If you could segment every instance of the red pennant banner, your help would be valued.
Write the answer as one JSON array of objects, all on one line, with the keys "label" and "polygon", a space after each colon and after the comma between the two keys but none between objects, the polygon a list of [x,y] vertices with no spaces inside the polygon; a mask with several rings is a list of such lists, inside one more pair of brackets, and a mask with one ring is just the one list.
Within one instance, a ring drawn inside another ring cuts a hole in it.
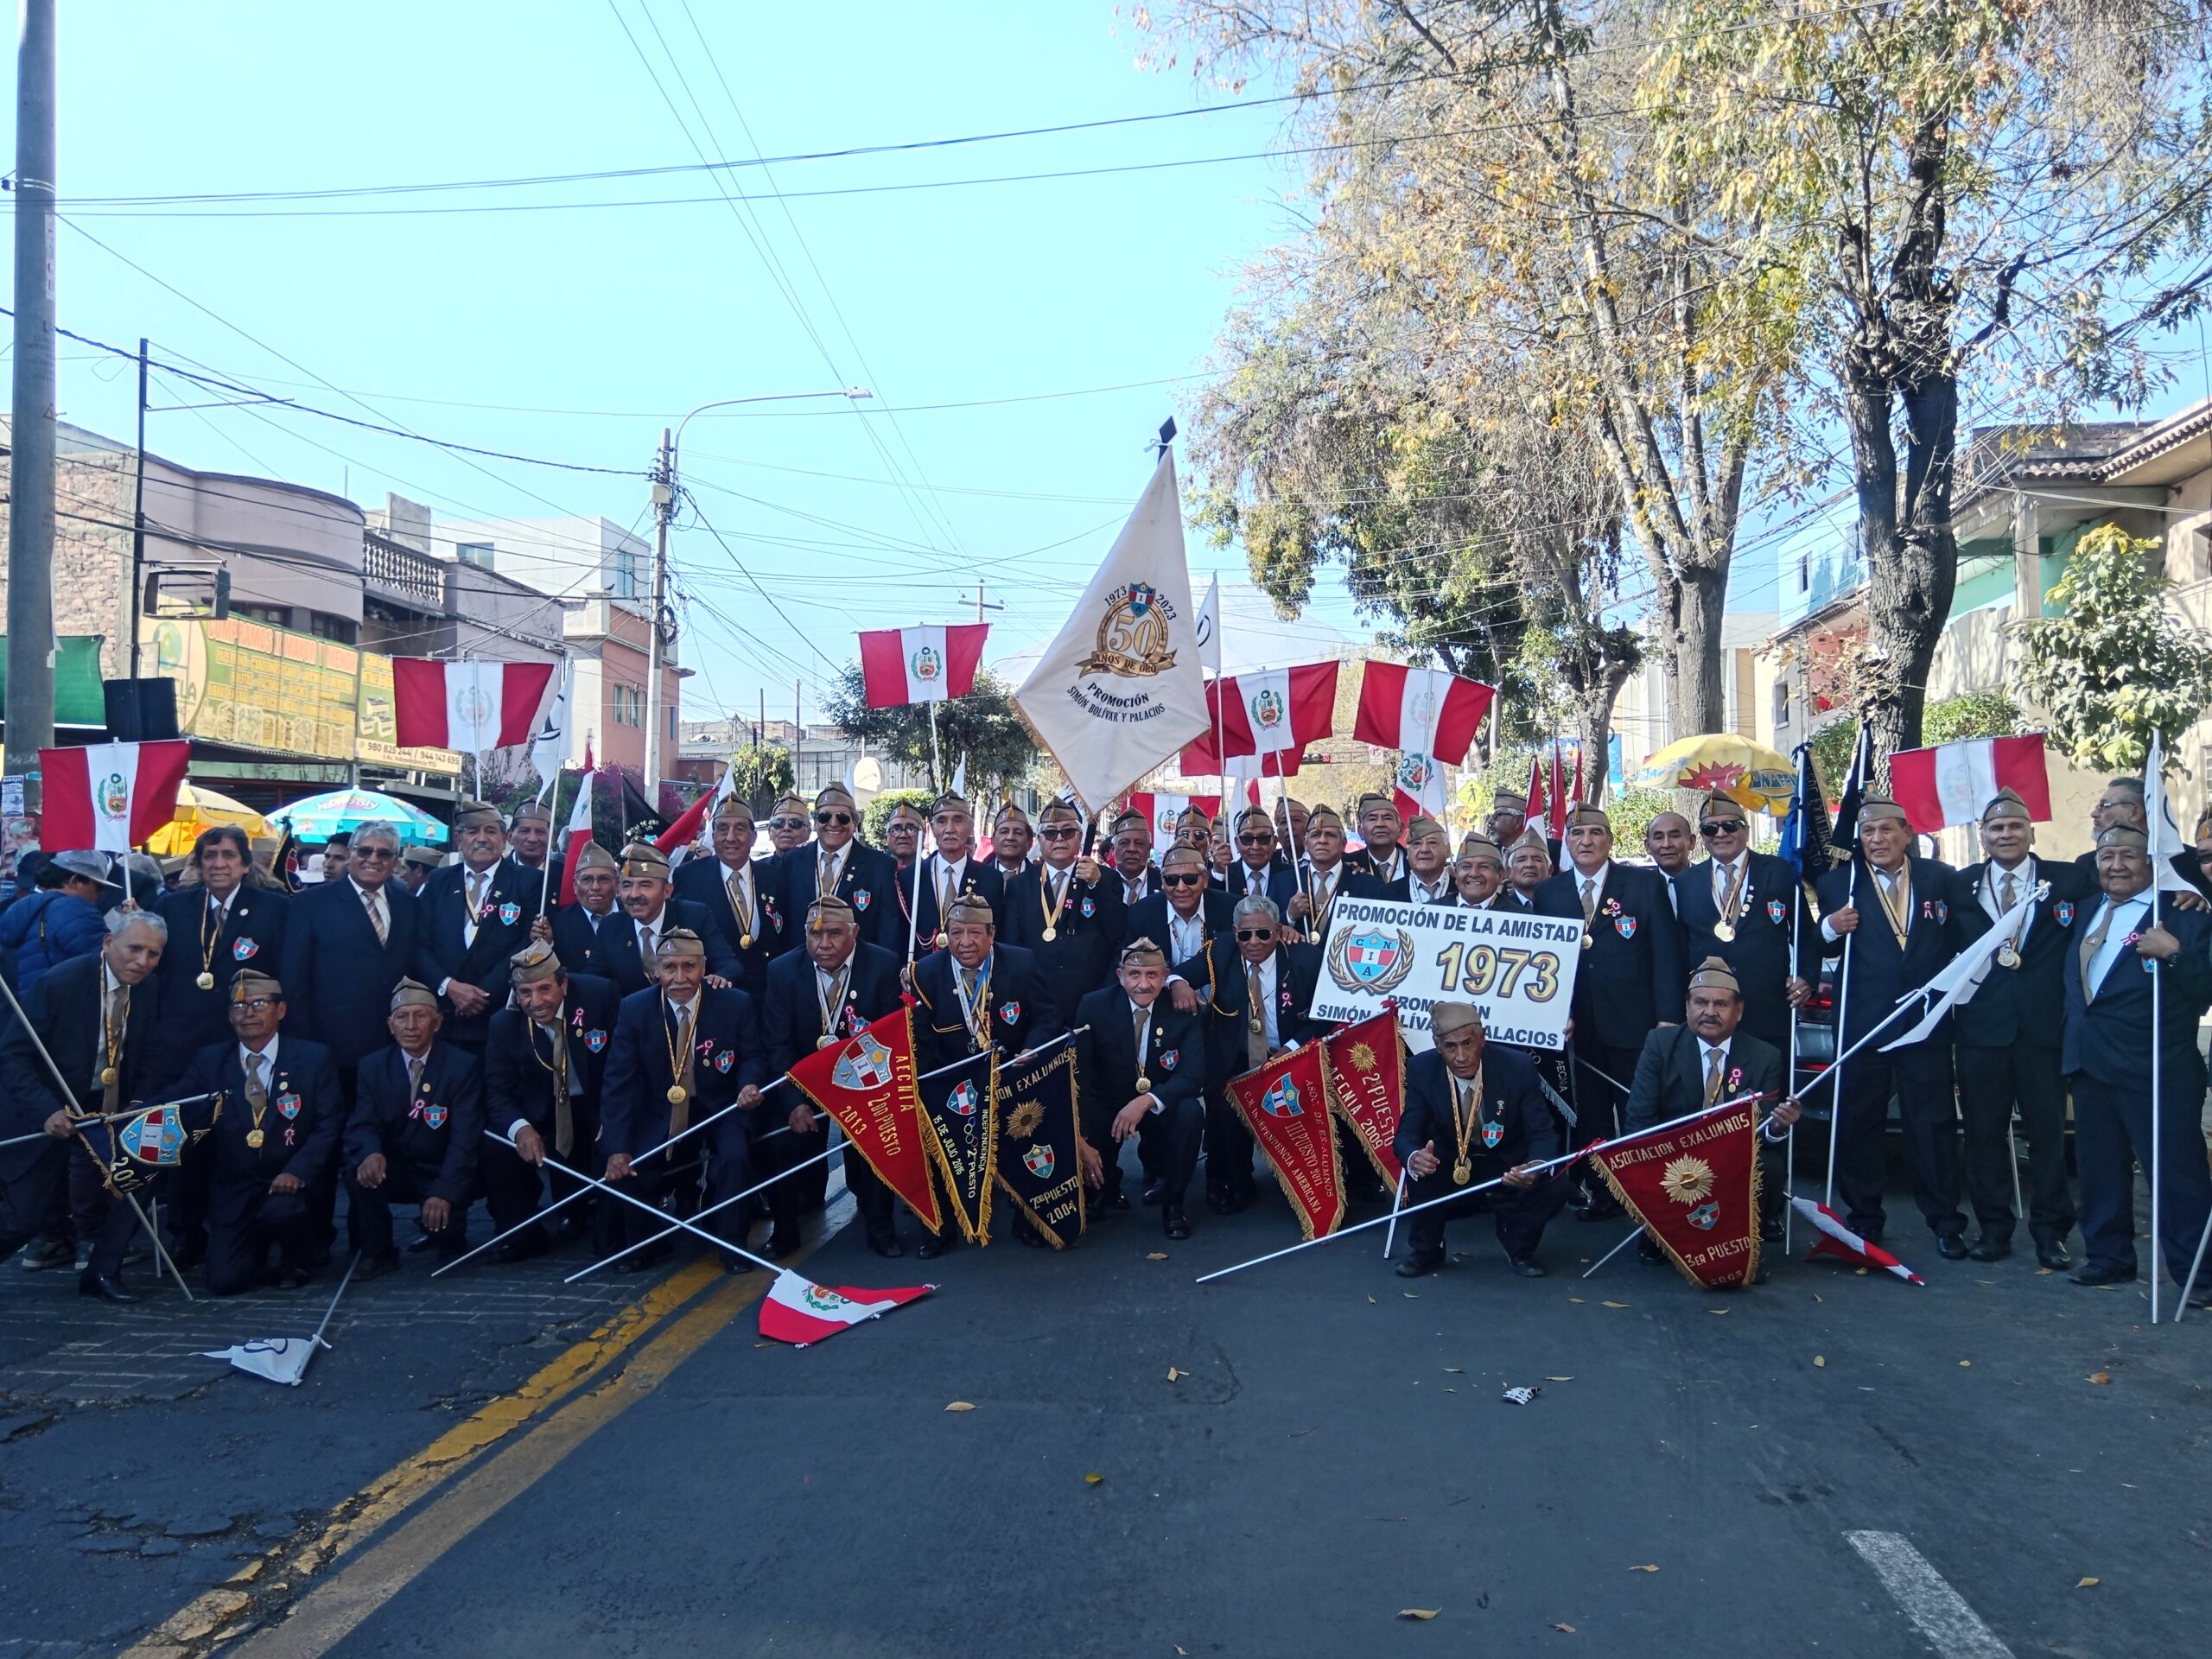
[{"label": "red pennant banner", "polygon": [[1695,1284],[1708,1288],[1748,1284],[1756,1277],[1759,1262],[1758,1123],[1759,1103],[1749,1101],[1717,1106],[1667,1132],[1592,1147],[1590,1154],[1619,1200],[1656,1237],[1678,1268]]},{"label": "red pennant banner", "polygon": [[1344,1186],[1333,1131],[1320,1045],[1311,1043],[1228,1084],[1230,1096],[1273,1168],[1307,1240],[1332,1233],[1342,1222],[1345,1208]]},{"label": "red pennant banner", "polygon": [[1320,1044],[1332,1109],[1352,1128],[1369,1159],[1384,1182],[1395,1189],[1402,1174],[1394,1143],[1404,1105],[1405,1060],[1395,1008],[1341,1028],[1325,1038]]},{"label": "red pennant banner", "polygon": [[793,1083],[813,1103],[833,1117],[885,1185],[906,1203],[932,1234],[941,1230],[942,1219],[931,1178],[926,1133],[921,1121],[912,1043],[911,1004],[903,1004],[894,1014],[881,1017],[842,1044],[804,1056],[787,1073]]}]

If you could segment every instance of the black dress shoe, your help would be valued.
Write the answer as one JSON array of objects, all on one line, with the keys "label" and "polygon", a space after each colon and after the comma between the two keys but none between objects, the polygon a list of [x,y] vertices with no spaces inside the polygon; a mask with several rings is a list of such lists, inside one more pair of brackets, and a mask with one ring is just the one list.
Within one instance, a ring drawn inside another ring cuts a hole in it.
[{"label": "black dress shoe", "polygon": [[521,1234],[499,1245],[492,1253],[494,1260],[501,1263],[513,1263],[532,1259],[545,1255],[550,1247],[541,1230]]},{"label": "black dress shoe", "polygon": [[169,1250],[170,1260],[180,1271],[186,1271],[202,1264],[206,1261],[207,1245],[205,1232],[199,1232],[172,1245]]},{"label": "black dress shoe", "polygon": [[802,1239],[796,1235],[772,1234],[761,1252],[770,1259],[780,1262],[797,1253],[802,1247]]},{"label": "black dress shoe", "polygon": [[1166,1193],[1166,1185],[1164,1179],[1154,1179],[1147,1182],[1142,1188],[1141,1202],[1147,1206],[1155,1206],[1163,1203]]},{"label": "black dress shoe", "polygon": [[917,1247],[916,1255],[921,1260],[934,1260],[944,1255],[950,1247],[950,1241],[942,1234],[925,1236]]},{"label": "black dress shoe", "polygon": [[2090,1262],[2086,1262],[2070,1273],[2069,1279],[2073,1284],[2092,1287],[2133,1281],[2135,1275],[2133,1270],[2125,1271],[2101,1266]]},{"label": "black dress shoe", "polygon": [[139,1295],[128,1290],[118,1278],[87,1268],[79,1277],[77,1287],[79,1295],[121,1304],[135,1303],[142,1300]]},{"label": "black dress shoe", "polygon": [[401,1264],[397,1252],[389,1250],[379,1254],[365,1255],[355,1270],[355,1277],[363,1281],[372,1280],[397,1271]]},{"label": "black dress shoe", "polygon": [[1535,1278],[1546,1276],[1548,1270],[1540,1264],[1528,1258],[1509,1257],[1509,1263],[1512,1271],[1518,1275],[1526,1278]]},{"label": "black dress shoe", "polygon": [[1438,1251],[1410,1254],[1398,1263],[1395,1269],[1397,1276],[1410,1278],[1424,1276],[1437,1271],[1444,1262],[1444,1251]]},{"label": "black dress shoe", "polygon": [[421,1231],[404,1246],[404,1252],[409,1255],[418,1255],[425,1253],[437,1247],[439,1240],[427,1231]]},{"label": "black dress shoe", "polygon": [[1946,1233],[1936,1235],[1936,1243],[1939,1255],[1948,1260],[1961,1260],[1968,1258],[1969,1250],[1962,1236],[1958,1234]]},{"label": "black dress shoe", "polygon": [[1622,1205],[1608,1193],[1593,1201],[1590,1206],[1578,1212],[1578,1219],[1584,1222],[1601,1222],[1616,1218],[1626,1214]]},{"label": "black dress shoe", "polygon": [[2038,1242],[2035,1247],[2037,1258],[2039,1266],[2055,1272],[2065,1272],[2071,1265],[2071,1258],[2063,1243]]},{"label": "black dress shoe", "polygon": [[1967,1252],[1968,1258],[1980,1262],[1992,1262],[2006,1258],[2012,1253],[2010,1242],[1985,1233]]},{"label": "black dress shoe", "polygon": [[743,1274],[753,1270],[754,1263],[747,1257],[728,1249],[718,1251],[721,1266],[726,1274],[733,1275]]},{"label": "black dress shoe", "polygon": [[1225,1192],[1210,1191],[1206,1195],[1205,1200],[1206,1207],[1214,1214],[1224,1217],[1235,1213],[1237,1208],[1233,1198]]},{"label": "black dress shoe", "polygon": [[1100,1206],[1103,1210],[1116,1211],[1127,1211],[1132,1207],[1126,1192],[1117,1187],[1103,1195]]},{"label": "black dress shoe", "polygon": [[1779,1222],[1762,1222],[1760,1225],[1760,1238],[1764,1244],[1780,1244],[1784,1243],[1786,1236],[1783,1224]]},{"label": "black dress shoe", "polygon": [[1648,1264],[1664,1265],[1668,1259],[1664,1251],[1657,1242],[1648,1231],[1640,1235],[1637,1243],[1637,1253],[1639,1260]]},{"label": "black dress shoe", "polygon": [[626,1255],[617,1265],[619,1270],[626,1273],[639,1273],[651,1270],[669,1258],[673,1246],[665,1240],[650,1244]]},{"label": "black dress shoe", "polygon": [[1164,1198],[1162,1205],[1163,1223],[1166,1236],[1172,1240],[1186,1240],[1192,1236],[1191,1224],[1179,1202]]},{"label": "black dress shoe", "polygon": [[287,1264],[280,1268],[275,1281],[277,1289],[292,1290],[302,1288],[310,1283],[313,1276],[304,1266]]},{"label": "black dress shoe", "polygon": [[904,1256],[906,1253],[906,1247],[893,1236],[879,1236],[868,1239],[868,1248],[877,1255],[888,1259],[896,1259]]},{"label": "black dress shoe", "polygon": [[571,1211],[563,1212],[555,1225],[553,1238],[556,1244],[567,1244],[588,1235],[592,1230],[588,1219]]}]

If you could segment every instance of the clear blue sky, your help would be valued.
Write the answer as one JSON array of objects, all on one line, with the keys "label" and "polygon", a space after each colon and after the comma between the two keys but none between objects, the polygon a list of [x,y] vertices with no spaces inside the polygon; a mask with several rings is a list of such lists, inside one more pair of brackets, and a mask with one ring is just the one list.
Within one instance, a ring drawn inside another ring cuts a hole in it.
[{"label": "clear blue sky", "polygon": [[[677,569],[690,601],[687,713],[789,711],[798,677],[810,705],[856,628],[954,619],[979,569],[997,601],[994,656],[1051,636],[1147,475],[1146,438],[1192,391],[1245,260],[1285,231],[1286,166],[1257,160],[966,188],[800,197],[798,193],[1249,155],[1275,137],[1281,111],[1263,107],[1071,134],[724,173],[735,209],[700,172],[546,187],[259,204],[218,203],[216,218],[86,201],[64,215],[206,309],[202,311],[65,226],[58,243],[60,321],[85,334],[193,359],[276,392],[371,419],[320,377],[413,430],[496,449],[642,472],[665,423],[709,399],[862,384],[877,394],[863,416],[833,400],[693,422],[683,471],[708,517],[784,612],[779,617],[691,515],[677,533]],[[1135,64],[1140,41],[1108,3],[853,4],[837,11],[684,0],[547,0],[542,3],[62,7],[59,170],[64,199],[232,193],[501,178],[776,156],[1198,108],[1226,97]],[[283,476],[378,505],[390,488],[460,516],[584,513],[645,527],[645,482],[485,461],[478,467],[429,448],[264,408],[156,414],[149,447],[195,466]],[[63,416],[127,441],[134,410],[131,368],[64,342]],[[541,211],[537,203],[671,199],[685,204]],[[1194,581],[1239,561],[1194,544]],[[157,383],[154,402],[205,402],[207,394]]]}]

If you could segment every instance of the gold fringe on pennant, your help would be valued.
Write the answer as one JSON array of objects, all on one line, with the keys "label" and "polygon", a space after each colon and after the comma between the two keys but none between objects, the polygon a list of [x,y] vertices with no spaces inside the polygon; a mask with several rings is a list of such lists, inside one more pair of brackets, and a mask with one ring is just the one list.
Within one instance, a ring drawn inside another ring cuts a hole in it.
[{"label": "gold fringe on pennant", "polygon": [[1592,1157],[1588,1160],[1595,1164],[1618,1200],[1667,1254],[1669,1259],[1688,1280],[1700,1289],[1747,1288],[1756,1280],[1760,1262],[1762,1244],[1759,1200],[1762,1190],[1762,1173],[1757,1113],[1754,1106],[1754,1145],[1749,1173],[1750,1247],[1745,1266],[1738,1278],[1708,1282],[1699,1276],[1685,1262],[1659,1230],[1649,1224],[1646,1217],[1617,1178],[1611,1166],[1601,1158]]},{"label": "gold fringe on pennant", "polygon": [[[1324,1090],[1324,1107],[1329,1121],[1327,1138],[1329,1158],[1338,1192],[1337,1217],[1329,1232],[1332,1233],[1341,1227],[1346,1208],[1342,1160],[1334,1130],[1335,1115],[1329,1110],[1326,1055],[1323,1056],[1321,1067]],[[1310,1243],[1315,1236],[1312,1221],[1276,1159],[1269,1156],[1267,1162],[1300,1226],[1302,1239]],[[1253,1127],[1254,1121],[1237,1085],[1268,1069],[1264,1065],[1232,1080],[1227,1087],[1231,1102],[1257,1147],[1266,1151],[1262,1137]],[[1280,1058],[1268,1065],[1280,1065]]]},{"label": "gold fringe on pennant", "polygon": [[[1071,1070],[1069,1081],[1071,1116],[1077,1145],[1077,1177],[1076,1185],[1078,1222],[1077,1238],[1087,1231],[1087,1185],[1081,1176],[1081,1150],[1084,1145],[1080,1126],[1079,1072],[1075,1071],[1075,1050],[1073,1043],[1066,1043],[1045,1066],[1043,1075],[1048,1076],[1053,1069],[1064,1065]],[[1018,1192],[997,1170],[994,1161],[993,1184],[1003,1190],[1009,1201],[1055,1250],[1069,1248],[1053,1230],[1045,1225]]]},{"label": "gold fringe on pennant", "polygon": [[994,1053],[983,1110],[986,1115],[982,1155],[990,1175],[982,1182],[977,1201],[977,1224],[971,1229],[957,1197],[957,1183],[934,1115],[924,1109],[918,1112],[926,1128],[925,1144],[936,1169],[944,1178],[947,1207],[965,1239],[979,1246],[988,1246],[992,1195],[997,1178],[996,1161],[998,1135],[999,1061]]},{"label": "gold fringe on pennant", "polygon": [[[1400,1177],[1384,1166],[1377,1148],[1370,1145],[1342,1098],[1328,1039],[1323,1041],[1321,1057],[1325,1100],[1332,1114],[1343,1122],[1386,1187],[1395,1187]],[[1405,1097],[1406,1052],[1402,1032],[1393,1020],[1394,1062],[1397,1075],[1397,1097],[1402,1108]]]},{"label": "gold fringe on pennant", "polygon": [[[926,1177],[932,1138],[918,1096],[919,1060],[913,1053],[912,1014],[911,1006],[902,1002],[897,1018],[905,1025],[910,1073],[905,1092],[907,1104],[915,1118],[921,1123]],[[887,1176],[868,1146],[847,1132],[847,1143],[858,1151],[888,1192],[905,1203],[929,1232],[935,1236],[942,1231],[943,1224],[933,1185],[925,1182],[931,1212],[925,1216]],[[826,1100],[815,1095],[793,1072],[785,1074],[812,1104],[843,1128],[845,1124]],[[883,1022],[880,1020],[868,1022],[871,1027]]]}]

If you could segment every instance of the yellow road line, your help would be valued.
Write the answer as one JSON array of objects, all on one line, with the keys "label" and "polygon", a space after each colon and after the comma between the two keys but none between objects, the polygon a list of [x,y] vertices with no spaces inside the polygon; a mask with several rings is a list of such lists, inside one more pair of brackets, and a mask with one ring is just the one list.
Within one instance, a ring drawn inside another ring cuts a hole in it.
[{"label": "yellow road line", "polygon": [[121,1656],[121,1659],[167,1659],[204,1640],[252,1603],[249,1586],[282,1577],[312,1575],[429,1493],[468,1461],[553,1408],[652,1332],[671,1314],[723,1275],[710,1255],[689,1263],[542,1368],[517,1389],[490,1402],[424,1449],[383,1474],[339,1505],[324,1529],[303,1545],[283,1542],[248,1564],[226,1582],[195,1598]]},{"label": "yellow road line", "polygon": [[566,1406],[489,1460],[296,1605],[285,1622],[254,1635],[236,1650],[235,1659],[318,1659],[408,1586],[420,1573],[552,1470],[568,1453],[657,1388],[671,1372],[766,1292],[772,1279],[763,1272],[728,1283],[642,1348],[621,1371]]}]

